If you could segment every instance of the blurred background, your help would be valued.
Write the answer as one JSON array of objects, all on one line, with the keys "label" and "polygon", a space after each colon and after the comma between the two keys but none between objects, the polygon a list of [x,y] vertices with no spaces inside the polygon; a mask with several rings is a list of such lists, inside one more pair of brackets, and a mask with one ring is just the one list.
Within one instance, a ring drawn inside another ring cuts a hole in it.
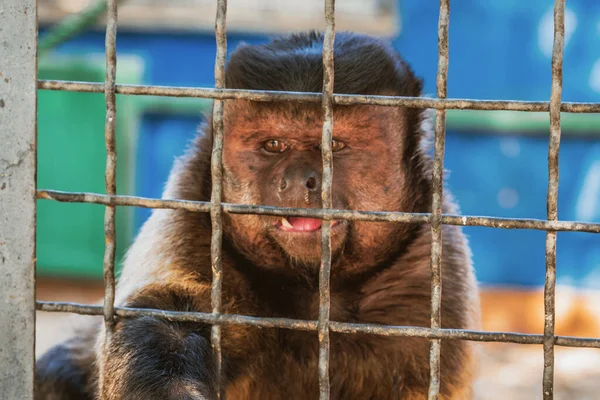
[{"label": "blurred background", "polygon": [[[547,113],[449,111],[447,116],[446,179],[464,214],[546,219],[547,157],[549,122]],[[548,100],[550,96],[553,31],[553,0],[481,0],[477,2],[453,1],[451,7],[448,97],[481,99]],[[213,28],[216,9],[214,0],[120,0],[119,18],[117,83],[132,84],[212,87],[216,46]],[[543,333],[543,288],[545,272],[545,232],[471,227],[465,229],[471,243],[476,271],[482,290],[484,330]],[[211,104],[210,100],[131,96],[117,96],[118,194],[159,197],[174,158],[183,152]],[[104,193],[104,98],[102,94],[39,91],[38,188]],[[38,201],[37,290],[39,300],[95,302],[102,297],[103,231],[103,206]],[[40,48],[39,79],[102,82],[105,75],[103,5],[95,0],[39,0]],[[425,81],[426,94],[436,95],[438,1],[429,0],[337,0],[336,5],[336,28],[386,37]],[[558,233],[557,258],[557,334],[600,338],[600,234]],[[600,222],[600,114],[563,114],[560,162],[559,219]],[[563,101],[600,101],[600,3],[596,0],[569,0],[566,6]],[[324,26],[322,0],[229,0],[227,20],[229,52],[242,42],[262,43],[274,35]],[[478,394],[480,399],[541,399],[542,347],[484,343]],[[600,351],[557,348],[555,396],[559,399],[597,399],[597,383],[600,378]],[[119,261],[149,213],[148,209],[118,208],[117,235]],[[69,333],[63,323],[72,316],[38,313],[37,354]]]}]

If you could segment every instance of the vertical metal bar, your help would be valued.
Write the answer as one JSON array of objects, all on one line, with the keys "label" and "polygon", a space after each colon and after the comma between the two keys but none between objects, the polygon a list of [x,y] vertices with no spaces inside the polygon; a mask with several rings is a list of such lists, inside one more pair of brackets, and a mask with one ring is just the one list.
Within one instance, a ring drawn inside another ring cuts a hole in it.
[{"label": "vertical metal bar", "polygon": [[[335,0],[326,0],[324,9],[326,24],[323,47],[323,98],[322,103],[323,117],[322,150],[323,175],[321,196],[324,210],[332,208],[332,200],[331,193],[333,169],[332,160],[333,109],[334,71],[335,12]],[[319,276],[319,311],[318,322],[319,360],[318,364],[320,397],[321,400],[328,400],[330,395],[329,366],[330,351],[329,330],[330,300],[331,246],[331,220],[324,220],[322,224],[321,247],[321,264]]]},{"label": "vertical metal bar", "polygon": [[[223,122],[224,100],[215,100],[213,107],[213,145],[211,157],[212,190],[211,197],[211,207],[210,211],[212,228],[211,247],[212,275],[211,301],[213,314],[217,315],[221,314],[222,294],[222,210],[221,204],[222,198],[222,165],[223,133],[224,127]],[[215,24],[215,33],[217,47],[215,65],[215,88],[225,88],[225,64],[227,51],[226,24],[227,0],[218,0]],[[221,325],[213,325],[211,329],[211,339],[217,379],[217,398],[221,398],[221,367],[222,363],[221,342]]]},{"label": "vertical metal bar", "polygon": [[[117,0],[107,0],[107,18],[105,40],[105,46],[106,68],[104,88],[105,102],[105,138],[106,156],[105,179],[105,189],[107,195],[116,195],[116,88],[116,61],[117,12]],[[115,281],[116,227],[115,229],[116,205],[107,205],[105,211],[104,225],[105,241],[105,250],[103,264],[104,296],[104,306],[103,310],[105,331],[105,339],[103,345],[103,352],[110,345],[115,325],[114,313]],[[101,399],[103,391],[100,387]]]},{"label": "vertical metal bar", "polygon": [[37,12],[35,0],[3,0],[0,12],[0,44],[2,55],[0,59],[0,336],[0,398],[33,400],[35,356],[35,250],[37,123]]},{"label": "vertical metal bar", "polygon": [[[552,58],[552,85],[550,103],[550,131],[548,155],[548,179],[547,212],[548,220],[556,221],[558,217],[557,212],[559,169],[558,165],[561,131],[560,113],[562,90],[562,70],[564,43],[564,16],[565,0],[555,0],[554,13],[554,40]],[[543,399],[548,400],[553,399],[554,365],[555,300],[556,270],[556,246],[557,240],[556,231],[546,231],[546,270],[544,294],[545,317],[544,330],[544,342]]]},{"label": "vertical metal bar", "polygon": [[[105,126],[106,161],[105,182],[107,195],[116,195],[116,97],[115,93],[116,69],[117,4],[117,0],[107,0],[107,23],[105,43],[106,59],[105,94],[106,109]],[[115,220],[116,206],[106,206],[104,225],[106,244],[104,258],[104,284],[105,288],[104,305],[104,318],[106,329],[106,344],[110,341],[111,336],[114,326],[115,268],[116,233],[115,228]]]},{"label": "vertical metal bar", "polygon": [[[441,328],[442,261],[442,229],[441,218],[443,202],[443,173],[445,142],[445,131],[446,113],[444,109],[436,110],[434,156],[434,163],[432,181],[433,192],[432,199],[431,231],[432,235],[431,252],[431,328]],[[440,0],[440,10],[438,26],[438,55],[437,98],[447,98],[448,49],[448,36],[450,4],[448,0]],[[440,387],[440,365],[441,339],[431,340],[430,355],[430,382],[428,398],[434,400],[438,398]]]}]

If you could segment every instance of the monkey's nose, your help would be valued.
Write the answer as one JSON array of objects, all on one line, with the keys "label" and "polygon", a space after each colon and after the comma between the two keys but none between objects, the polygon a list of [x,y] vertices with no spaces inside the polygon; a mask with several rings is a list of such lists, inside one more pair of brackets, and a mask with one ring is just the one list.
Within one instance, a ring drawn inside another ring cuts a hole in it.
[{"label": "monkey's nose", "polygon": [[321,184],[321,180],[318,174],[314,171],[299,171],[297,170],[287,174],[281,180],[279,184],[279,191],[282,192],[293,190],[308,190],[308,192],[312,192],[319,191]]},{"label": "monkey's nose", "polygon": [[305,185],[308,190],[313,191],[317,189],[318,188],[318,184],[317,180],[314,176],[310,176],[312,177],[309,177],[305,184]]}]

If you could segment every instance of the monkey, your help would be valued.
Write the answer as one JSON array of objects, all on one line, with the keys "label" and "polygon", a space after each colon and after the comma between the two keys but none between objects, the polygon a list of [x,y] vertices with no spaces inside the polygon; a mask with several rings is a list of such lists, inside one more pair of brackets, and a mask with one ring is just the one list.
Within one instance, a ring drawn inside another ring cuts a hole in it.
[{"label": "monkey", "polygon": [[[318,362],[319,344],[317,332],[241,325],[222,325],[222,370],[219,376],[211,347],[211,327],[208,323],[171,321],[160,317],[146,317],[118,318],[107,342],[104,325],[90,328],[50,350],[37,361],[36,399],[216,399],[219,386],[223,398],[237,400],[315,399],[319,394]],[[323,172],[321,149],[323,114],[320,103],[231,100],[223,101],[222,201],[226,203],[320,209]],[[430,261],[432,235],[430,224],[333,219],[331,229],[330,320],[338,322],[430,327],[431,290]],[[333,105],[333,209],[429,213],[432,201],[431,125],[425,109],[396,106]],[[313,320],[318,319],[322,220],[302,217],[222,213],[222,312],[228,314]],[[115,303],[119,306],[190,312],[211,312],[211,215],[179,209],[154,209],[128,250],[117,286]],[[329,379],[331,399],[426,399],[429,385],[429,339],[330,331]],[[275,38],[264,44],[240,44],[228,58],[225,79],[227,88],[321,93],[323,86],[323,34],[312,30]],[[424,85],[401,55],[385,40],[362,34],[337,32],[334,47],[334,93],[368,95],[421,96]],[[459,226],[442,226],[442,269],[441,324],[443,328],[478,329],[480,317],[478,291],[468,243]],[[174,161],[162,198],[198,201],[211,200],[211,154],[213,139],[213,117],[211,113],[184,155]],[[446,339],[441,340],[440,399],[472,399],[477,367],[476,350],[471,342]],[[444,188],[443,213],[458,213],[458,204]]]}]

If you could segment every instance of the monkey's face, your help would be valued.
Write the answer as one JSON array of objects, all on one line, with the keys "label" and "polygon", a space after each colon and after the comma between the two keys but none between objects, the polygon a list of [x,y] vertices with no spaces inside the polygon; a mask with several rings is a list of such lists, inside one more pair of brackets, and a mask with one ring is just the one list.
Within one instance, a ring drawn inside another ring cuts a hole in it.
[{"label": "monkey's face", "polygon": [[[320,146],[323,122],[320,109],[317,105],[294,105],[252,104],[236,100],[225,105],[224,186],[223,200],[230,203],[302,208],[321,208],[322,171],[323,171]],[[364,106],[334,110],[333,137],[333,173],[332,200],[334,209],[373,210],[399,210],[403,208],[405,176],[401,158],[402,138],[404,126],[401,112],[397,109]],[[282,254],[296,264],[307,266],[319,266],[321,247],[321,220],[301,217],[282,217],[228,214],[226,218],[225,232],[245,255],[267,267],[282,268]],[[373,258],[384,257],[396,241],[397,225],[386,223],[336,221],[332,221],[332,250],[334,257],[350,252]]]}]

